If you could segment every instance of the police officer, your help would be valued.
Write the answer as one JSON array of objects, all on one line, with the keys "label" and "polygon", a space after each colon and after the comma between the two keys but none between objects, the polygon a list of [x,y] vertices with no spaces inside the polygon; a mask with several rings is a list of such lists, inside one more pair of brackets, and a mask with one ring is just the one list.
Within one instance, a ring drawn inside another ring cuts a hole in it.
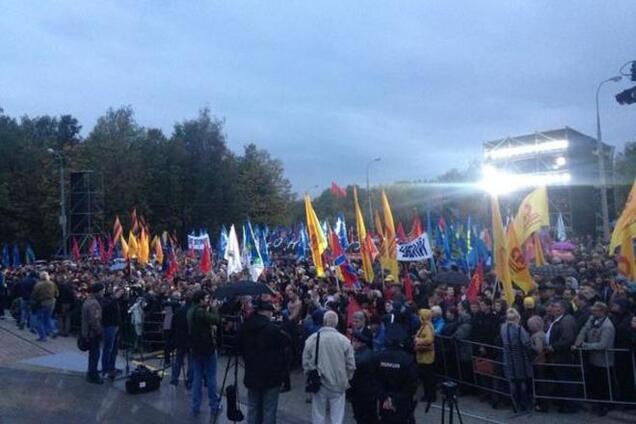
[{"label": "police officer", "polygon": [[365,332],[355,330],[352,334],[352,342],[355,352],[355,357],[356,369],[353,377],[350,381],[350,398],[353,410],[354,417],[357,423],[370,424],[374,424],[378,422],[378,389],[375,379],[375,368],[374,353],[369,347],[372,342],[371,337]]},{"label": "police officer", "polygon": [[415,395],[417,388],[417,367],[413,356],[405,351],[402,346],[403,336],[399,331],[390,331],[386,337],[387,350],[375,354],[375,373],[379,391],[378,399],[380,423],[415,423],[414,412],[416,404]]}]

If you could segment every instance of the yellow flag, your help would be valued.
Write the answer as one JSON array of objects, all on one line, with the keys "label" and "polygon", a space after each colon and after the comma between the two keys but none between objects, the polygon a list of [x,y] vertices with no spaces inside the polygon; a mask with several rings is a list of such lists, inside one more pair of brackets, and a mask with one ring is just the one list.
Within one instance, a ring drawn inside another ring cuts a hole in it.
[{"label": "yellow flag", "polygon": [[155,259],[158,264],[163,264],[164,256],[161,244],[161,239],[157,236],[155,236],[153,244],[154,244],[155,255]]},{"label": "yellow flag", "polygon": [[305,195],[305,207],[307,223],[307,229],[312,257],[318,278],[324,276],[324,269],[322,261],[322,253],[327,249],[327,241],[323,232],[308,195]]},{"label": "yellow flag", "polygon": [[128,245],[122,234],[120,234],[120,242],[124,259],[129,259],[128,254],[129,250]]},{"label": "yellow flag", "polygon": [[137,240],[132,231],[129,231],[128,248],[128,259],[131,259],[136,258],[139,252],[139,249]]},{"label": "yellow flag", "polygon": [[353,191],[354,195],[354,203],[356,219],[356,224],[358,236],[358,240],[360,244],[360,250],[362,257],[363,269],[367,282],[372,283],[374,279],[373,263],[372,254],[367,247],[366,237],[367,235],[362,213],[359,205],[357,193],[357,189],[354,185]]},{"label": "yellow flag", "polygon": [[636,237],[636,180],[631,189],[624,208],[619,218],[616,223],[611,239],[609,251],[612,255],[616,248],[623,243],[624,240],[629,237],[630,239]]},{"label": "yellow flag", "polygon": [[535,288],[535,284],[530,275],[527,262],[524,254],[519,243],[515,232],[514,225],[509,225],[507,229],[508,266],[509,265],[511,277],[515,284],[526,294],[531,290]]},{"label": "yellow flag", "polygon": [[385,261],[388,263],[388,267],[391,273],[398,282],[399,270],[397,259],[397,255],[396,236],[394,223],[390,206],[386,193],[382,190],[382,203],[384,215],[385,228],[384,251],[386,255]]},{"label": "yellow flag", "polygon": [[141,265],[147,265],[149,261],[149,245],[148,234],[146,234],[145,229],[142,227],[139,240],[138,251],[138,260]]},{"label": "yellow flag", "polygon": [[550,226],[549,217],[548,200],[546,187],[543,186],[536,189],[524,198],[519,207],[518,213],[514,220],[515,231],[520,244],[522,244],[535,232],[541,229],[541,226]]},{"label": "yellow flag", "polygon": [[501,283],[504,296],[509,306],[513,304],[514,298],[511,279],[510,269],[508,265],[508,256],[507,242],[503,226],[498,200],[495,194],[491,198],[493,238],[493,254],[495,262],[495,270],[497,278]]},{"label": "yellow flag", "polygon": [[634,255],[633,243],[633,239],[630,237],[625,237],[621,245],[620,254],[617,261],[618,263],[618,272],[628,279],[632,281],[636,281],[636,263]]},{"label": "yellow flag", "polygon": [[541,241],[538,232],[535,232],[533,236],[533,242],[535,262],[536,266],[543,266],[546,264],[543,250]]}]

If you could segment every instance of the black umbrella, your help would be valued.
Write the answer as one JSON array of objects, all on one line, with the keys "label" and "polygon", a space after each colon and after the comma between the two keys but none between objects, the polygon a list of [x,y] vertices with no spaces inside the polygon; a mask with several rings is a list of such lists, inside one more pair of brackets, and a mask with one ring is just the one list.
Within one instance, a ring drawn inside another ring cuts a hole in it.
[{"label": "black umbrella", "polygon": [[530,272],[531,274],[540,276],[546,278],[553,278],[559,276],[567,277],[575,274],[576,272],[574,268],[568,266],[547,264],[543,266],[530,266]]},{"label": "black umbrella", "polygon": [[247,295],[256,296],[266,294],[271,295],[275,293],[266,284],[249,281],[243,281],[239,282],[232,282],[220,287],[215,291],[213,296],[218,299],[228,298],[240,296],[249,296]]},{"label": "black umbrella", "polygon": [[458,271],[448,271],[444,272],[441,272],[436,275],[433,281],[438,284],[445,284],[455,286],[459,286],[468,285],[470,281],[467,275]]}]

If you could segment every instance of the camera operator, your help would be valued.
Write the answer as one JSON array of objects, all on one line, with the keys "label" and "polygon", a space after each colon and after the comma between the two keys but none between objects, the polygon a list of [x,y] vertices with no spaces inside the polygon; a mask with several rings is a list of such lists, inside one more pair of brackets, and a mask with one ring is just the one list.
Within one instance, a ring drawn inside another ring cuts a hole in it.
[{"label": "camera operator", "polygon": [[171,294],[170,297],[163,301],[163,312],[164,316],[163,321],[164,349],[164,356],[166,363],[170,363],[172,352],[175,347],[175,337],[172,325],[174,315],[181,306],[181,293],[175,289]]},{"label": "camera operator", "polygon": [[82,309],[82,313],[81,336],[88,339],[89,343],[89,355],[87,381],[96,384],[103,384],[103,380],[99,375],[97,370],[100,354],[100,342],[103,336],[102,317],[102,309],[100,301],[104,294],[104,285],[101,283],[94,283],[90,288],[90,294],[84,303]]},{"label": "camera operator", "polygon": [[188,312],[187,318],[189,330],[193,372],[192,409],[193,416],[198,416],[200,411],[203,379],[207,380],[208,397],[212,415],[216,415],[221,410],[220,399],[217,394],[216,374],[217,364],[216,337],[216,326],[221,322],[216,308],[217,300],[212,300],[209,294],[203,291],[198,291],[193,296],[192,302],[193,306]]},{"label": "camera operator", "polygon": [[102,365],[102,373],[107,375],[112,381],[115,377],[117,372],[115,366],[118,348],[119,329],[121,325],[121,312],[119,306],[119,299],[123,293],[119,288],[113,289],[113,286],[108,286],[103,297],[100,301],[102,309],[103,345],[102,355],[101,359]]},{"label": "camera operator", "polygon": [[403,350],[402,343],[405,336],[395,329],[387,332],[386,341],[387,350],[377,353],[375,363],[375,373],[379,388],[380,422],[385,423],[415,423],[413,412],[416,406],[415,395],[417,388],[417,366],[412,355]]},{"label": "camera operator", "polygon": [[244,383],[248,390],[248,422],[262,424],[275,423],[278,401],[282,381],[287,368],[285,351],[290,344],[290,337],[280,327],[272,322],[274,307],[270,302],[263,300],[257,300],[254,306],[255,312],[245,322],[239,331],[238,348],[245,361],[245,368]]}]

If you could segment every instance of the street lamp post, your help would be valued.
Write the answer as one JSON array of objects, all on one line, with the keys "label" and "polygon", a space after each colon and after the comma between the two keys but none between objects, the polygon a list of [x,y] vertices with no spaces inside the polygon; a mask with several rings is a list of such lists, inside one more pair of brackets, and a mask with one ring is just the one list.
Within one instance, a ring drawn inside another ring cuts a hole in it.
[{"label": "street lamp post", "polygon": [[47,151],[58,158],[60,162],[60,210],[59,223],[61,227],[62,233],[62,252],[65,259],[68,255],[67,248],[67,228],[66,224],[67,222],[65,200],[64,173],[64,157],[60,152],[50,148]]},{"label": "street lamp post", "polygon": [[373,226],[373,214],[371,198],[370,187],[370,182],[369,173],[370,165],[373,163],[378,162],[382,159],[379,157],[377,157],[368,162],[366,168],[366,185],[368,201],[369,215],[369,225],[371,229]]},{"label": "street lamp post", "polygon": [[597,143],[598,162],[599,172],[602,220],[602,233],[604,241],[609,241],[609,216],[607,200],[607,193],[605,169],[605,152],[603,147],[599,107],[599,95],[601,87],[608,82],[617,82],[621,80],[622,76],[614,76],[603,81],[597,86],[595,101],[596,99]]}]

